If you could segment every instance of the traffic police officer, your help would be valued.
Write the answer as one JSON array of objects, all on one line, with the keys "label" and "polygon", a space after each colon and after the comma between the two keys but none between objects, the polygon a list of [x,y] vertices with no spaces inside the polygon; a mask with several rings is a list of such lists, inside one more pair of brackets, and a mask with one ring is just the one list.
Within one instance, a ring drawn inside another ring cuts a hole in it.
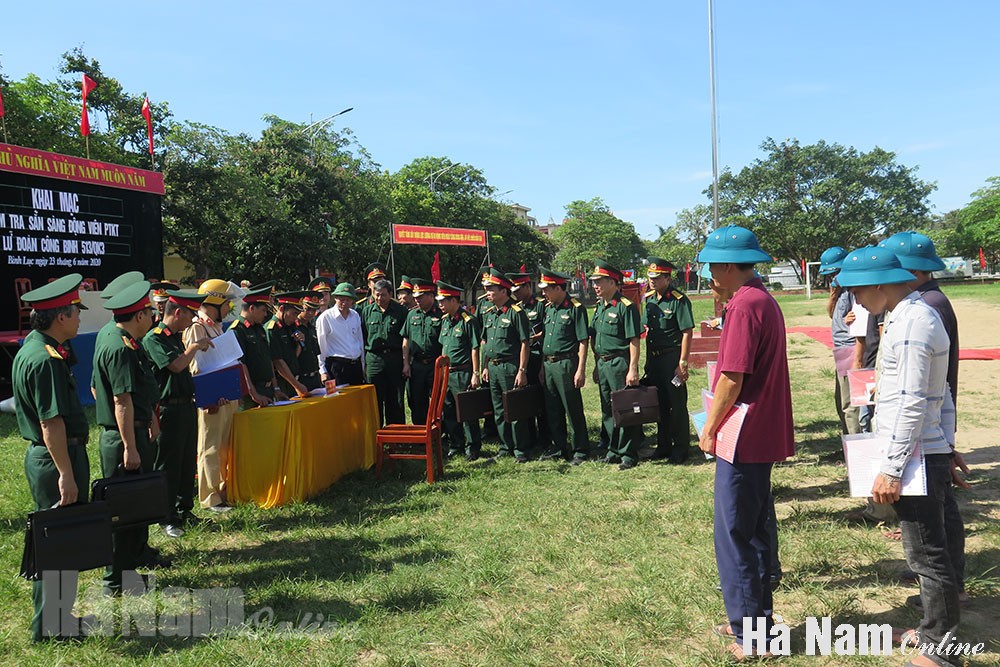
[{"label": "traffic police officer", "polygon": [[596,359],[594,379],[599,384],[604,428],[610,436],[606,463],[620,463],[619,468],[623,470],[635,467],[639,460],[639,451],[643,436],[641,425],[625,427],[615,427],[611,403],[611,393],[627,386],[639,385],[638,365],[640,353],[641,322],[638,306],[619,294],[619,286],[622,280],[621,272],[604,261],[598,260],[590,278],[593,283],[598,300],[590,330],[592,345]]},{"label": "traffic police officer", "polygon": [[[302,334],[302,351],[298,358],[299,368],[298,380],[310,391],[322,387],[318,360],[319,346],[316,330],[315,321],[322,308],[322,291],[316,291],[306,292],[302,300],[302,309],[295,322],[295,330]],[[330,292],[326,292],[327,300]]]},{"label": "traffic police officer", "polygon": [[437,357],[441,355],[441,345],[439,341],[443,314],[435,300],[435,284],[427,280],[417,278],[412,280],[412,293],[416,300],[416,307],[409,311],[402,330],[403,375],[408,378],[407,388],[412,424],[425,424],[434,377],[434,365]]},{"label": "traffic police officer", "polygon": [[310,392],[298,378],[300,371],[300,358],[303,353],[305,344],[305,334],[296,327],[295,323],[302,310],[302,300],[308,291],[295,291],[274,295],[278,305],[278,315],[264,325],[268,335],[268,341],[278,386],[288,396],[297,395],[304,398]]},{"label": "traffic police officer", "polygon": [[405,307],[392,299],[392,284],[383,279],[373,282],[374,305],[359,311],[365,341],[366,361],[365,366],[368,382],[375,386],[379,408],[381,424],[401,424],[406,422],[401,399],[403,384],[402,329],[408,314]]},{"label": "traffic police officer", "polygon": [[[546,301],[537,299],[532,288],[531,273],[508,273],[507,277],[511,282],[511,297],[524,310],[528,319],[531,336],[527,377],[529,385],[542,385],[542,350]],[[533,448],[540,452],[548,452],[552,444],[545,409],[537,417],[527,420],[530,441]]]},{"label": "traffic police officer", "polygon": [[[541,267],[540,287],[547,303],[544,312],[544,335],[541,355],[544,363],[544,384],[546,409],[549,427],[554,446],[543,458],[563,457],[578,465],[587,459],[590,449],[581,391],[586,382],[586,364],[589,342],[587,309],[578,300],[569,298],[566,288],[571,276]],[[572,448],[570,448],[567,437],[567,418],[572,434]]]},{"label": "traffic police officer", "polygon": [[[97,421],[103,428],[100,438],[100,453],[102,473],[105,479],[122,474],[122,470],[149,472],[154,466],[154,449],[151,443],[159,434],[158,421],[154,409],[160,393],[149,359],[140,342],[152,326],[154,309],[149,298],[150,284],[146,281],[141,281],[124,288],[105,302],[104,307],[113,313],[117,337],[108,337],[98,340],[95,346],[94,371]],[[107,569],[104,579],[105,590],[115,595],[122,591],[122,572],[134,570],[142,564],[142,555],[148,542],[148,526],[117,530],[112,535],[114,553],[112,565]]]},{"label": "traffic police officer", "polygon": [[672,286],[671,275],[677,266],[661,258],[651,256],[648,260],[648,276],[651,288],[645,295],[646,360],[645,375],[658,389],[660,415],[658,425],[657,446],[653,459],[669,459],[672,464],[687,461],[690,442],[687,401],[688,358],[694,322],[691,303],[687,296]]},{"label": "traffic police officer", "polygon": [[194,385],[189,366],[197,351],[207,349],[212,345],[208,340],[184,345],[183,335],[192,322],[206,295],[193,292],[170,290],[163,310],[163,319],[142,338],[142,345],[152,364],[159,388],[160,422],[160,435],[156,443],[153,469],[165,471],[172,513],[162,524],[165,534],[175,538],[183,535],[182,523],[193,522],[194,487],[197,464],[197,410],[194,397]]},{"label": "traffic police officer", "polygon": [[523,419],[507,423],[504,415],[503,394],[513,388],[519,388],[527,385],[527,366],[529,358],[530,330],[526,314],[522,308],[514,303],[510,296],[511,283],[503,273],[492,267],[482,283],[493,306],[482,315],[484,324],[482,354],[485,362],[482,372],[482,380],[489,384],[494,411],[494,418],[501,441],[497,457],[514,454],[517,463],[527,463],[530,445],[527,424]]},{"label": "traffic police officer", "polygon": [[249,409],[257,405],[266,406],[276,397],[285,398],[276,388],[272,354],[269,346],[267,332],[262,325],[271,317],[271,290],[269,286],[247,292],[244,296],[244,306],[242,315],[234,321],[230,328],[234,331],[243,353],[241,360],[248,382],[249,394],[241,399],[241,410]]},{"label": "traffic police officer", "polygon": [[437,280],[437,301],[444,315],[439,335],[441,354],[449,358],[450,366],[448,385],[444,407],[444,426],[451,439],[450,457],[465,451],[466,460],[473,461],[480,457],[482,440],[478,420],[458,422],[456,412],[456,397],[459,393],[480,387],[479,350],[482,332],[478,319],[467,312],[460,301],[462,289]]},{"label": "traffic police officer", "polygon": [[[17,422],[21,436],[29,442],[23,466],[36,511],[86,501],[89,493],[89,463],[86,448],[89,429],[70,368],[66,342],[77,335],[80,324],[80,310],[84,309],[79,296],[81,274],[70,274],[22,295],[21,300],[31,306],[31,329],[14,358],[12,370],[13,393],[17,406]],[[60,597],[57,590],[46,590],[52,583],[41,580],[31,582],[34,611],[31,627],[33,642],[57,636],[76,636],[80,632],[79,619],[62,613],[72,608],[76,595],[78,573],[63,573],[60,583],[65,593]],[[62,609],[45,608],[61,597]],[[70,627],[64,627],[63,619],[70,620]]]}]

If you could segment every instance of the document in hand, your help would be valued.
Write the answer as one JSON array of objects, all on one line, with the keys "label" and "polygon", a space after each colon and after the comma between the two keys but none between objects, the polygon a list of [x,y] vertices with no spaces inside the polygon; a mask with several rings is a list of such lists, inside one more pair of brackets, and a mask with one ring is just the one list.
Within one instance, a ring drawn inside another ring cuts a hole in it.
[{"label": "document in hand", "polygon": [[[730,463],[734,462],[736,449],[740,433],[749,408],[747,404],[736,402],[722,422],[716,434],[716,456]],[[706,414],[710,412],[714,398],[714,394],[704,389],[701,394]]]},{"label": "document in hand", "polygon": [[[843,446],[849,481],[851,497],[869,497],[875,480],[889,444],[888,437],[873,433],[862,433],[842,436]],[[912,455],[903,470],[901,496],[927,496],[925,462],[919,442],[915,447]]]},{"label": "document in hand", "polygon": [[199,350],[196,354],[196,363],[199,374],[207,373],[233,365],[244,355],[234,332],[230,330],[217,337],[212,339],[213,346],[205,350]]},{"label": "document in hand", "polygon": [[849,335],[856,338],[864,338],[867,334],[869,313],[860,303],[855,303],[852,309],[856,319],[849,327]]},{"label": "document in hand", "polygon": [[875,404],[874,397],[876,385],[875,374],[875,369],[857,369],[848,371],[848,376],[850,392],[850,406],[857,407]]}]

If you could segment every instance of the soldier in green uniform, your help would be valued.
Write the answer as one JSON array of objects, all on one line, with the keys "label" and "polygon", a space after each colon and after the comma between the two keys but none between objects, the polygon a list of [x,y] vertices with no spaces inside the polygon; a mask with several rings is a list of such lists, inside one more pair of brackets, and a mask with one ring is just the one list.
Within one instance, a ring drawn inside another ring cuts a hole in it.
[{"label": "soldier in green uniform", "polygon": [[437,292],[436,299],[443,313],[443,320],[439,335],[441,354],[449,358],[450,366],[448,385],[444,407],[444,429],[450,435],[451,446],[447,456],[456,456],[464,451],[466,460],[473,461],[480,457],[482,441],[478,420],[458,423],[456,412],[456,395],[470,389],[478,389],[480,385],[479,350],[482,333],[478,319],[467,312],[460,301],[462,290],[458,287],[437,280]]},{"label": "soldier in green uniform", "polygon": [[[476,319],[481,333],[483,330],[485,314],[495,308],[488,298],[488,294],[484,290],[483,294],[477,297],[474,316]],[[499,438],[499,433],[497,429],[496,423],[492,416],[484,417],[481,433],[483,439]],[[482,272],[480,283],[485,283],[489,278],[489,267]],[[480,360],[480,368],[485,368],[485,363],[482,358],[482,346],[480,346],[478,353]]]},{"label": "soldier in green uniform", "polygon": [[604,427],[610,436],[606,463],[618,463],[621,470],[633,468],[638,464],[643,435],[641,426],[615,427],[611,404],[611,392],[639,384],[638,366],[640,351],[641,322],[638,306],[618,293],[622,278],[621,271],[598,259],[591,277],[598,300],[590,330],[592,345],[596,360],[593,380],[599,384]]},{"label": "soldier in green uniform", "polygon": [[[85,308],[79,299],[80,274],[70,274],[22,295],[22,300],[31,307],[31,329],[14,358],[12,370],[13,393],[17,406],[17,422],[21,436],[29,442],[24,463],[25,473],[36,511],[86,501],[89,491],[89,463],[86,448],[89,429],[68,362],[69,351],[65,346],[66,342],[77,335],[80,324],[80,310]],[[36,642],[59,636],[78,636],[80,632],[79,619],[68,615],[76,596],[77,573],[62,573],[61,582],[43,574],[49,581],[40,580],[32,582],[34,610],[32,621],[32,640]],[[63,596],[50,587],[61,584]]]},{"label": "soldier in green uniform", "polygon": [[694,322],[691,303],[687,296],[673,287],[670,276],[677,266],[661,258],[649,257],[648,275],[651,289],[645,294],[646,361],[645,372],[648,380],[658,388],[660,418],[658,423],[657,446],[653,459],[668,459],[672,463],[682,463],[687,460],[690,443],[690,432],[687,405],[688,358]]},{"label": "soldier in green uniform", "polygon": [[172,502],[172,514],[161,524],[167,537],[178,538],[184,534],[183,524],[196,522],[192,512],[194,505],[194,490],[197,461],[198,419],[194,396],[194,383],[188,366],[197,351],[207,349],[212,345],[208,339],[184,346],[183,333],[191,324],[206,295],[196,293],[170,290],[164,308],[162,320],[142,338],[142,345],[152,363],[159,388],[160,422],[160,435],[156,442],[153,469],[165,471],[169,496]]},{"label": "soldier in green uniform", "polygon": [[168,291],[173,290],[175,291],[180,289],[178,285],[167,281],[159,281],[151,280],[151,292],[150,296],[154,307],[154,326],[160,323],[164,316],[165,305],[168,300]]},{"label": "soldier in green uniform", "polygon": [[[512,298],[525,312],[528,319],[531,336],[530,341],[530,352],[527,376],[529,385],[543,385],[542,374],[543,369],[542,352],[546,303],[544,299],[537,299],[532,288],[531,273],[508,273],[507,276],[512,285],[511,294]],[[533,449],[541,453],[549,452],[552,446],[552,439],[548,427],[546,410],[544,408],[537,418],[527,419],[529,438]]]},{"label": "soldier in green uniform", "polygon": [[408,314],[404,307],[392,299],[392,284],[383,279],[373,283],[374,305],[360,312],[365,343],[365,368],[368,382],[375,386],[382,424],[405,424],[405,417],[400,399],[403,382],[402,329]]},{"label": "soldier in green uniform", "polygon": [[[323,290],[308,291],[302,302],[302,309],[295,322],[295,329],[302,337],[302,350],[299,356],[299,381],[310,391],[322,387],[318,358],[320,351],[316,330],[316,318],[322,309]],[[326,291],[326,298],[329,299],[330,292]]]},{"label": "soldier in green uniform", "polygon": [[[555,458],[561,456],[577,466],[588,458],[590,449],[581,391],[585,385],[589,335],[587,310],[579,301],[570,298],[566,289],[571,276],[541,267],[540,287],[547,303],[544,313],[544,335],[542,352],[546,409],[549,427],[554,446],[543,458]],[[572,447],[570,448],[567,436],[567,418],[572,434]]]},{"label": "soldier in green uniform", "polygon": [[364,298],[356,299],[354,307],[362,317],[362,321],[364,321],[364,315],[367,310],[375,305],[375,294],[374,287],[375,283],[386,278],[385,267],[380,263],[376,262],[367,266],[364,271],[369,293]]},{"label": "soldier in green uniform", "polygon": [[[100,438],[100,452],[102,475],[106,478],[137,470],[145,472],[152,470],[154,462],[153,442],[159,434],[158,420],[154,410],[160,393],[150,361],[140,342],[152,326],[154,309],[149,298],[150,283],[141,281],[124,288],[103,305],[113,312],[117,337],[109,336],[96,342],[94,358],[94,371],[97,421],[103,428]],[[148,542],[148,527],[142,526],[115,531],[112,536],[114,553],[112,565],[105,572],[104,585],[107,592],[115,594],[122,592],[122,573],[132,571],[142,564],[142,555]]]},{"label": "soldier in green uniform", "polygon": [[527,425],[523,419],[507,423],[504,416],[503,397],[504,392],[527,385],[527,366],[529,358],[530,330],[526,314],[522,308],[514,303],[510,296],[511,283],[503,273],[495,268],[491,268],[483,284],[493,308],[484,313],[482,356],[484,361],[481,379],[489,385],[494,411],[494,418],[501,441],[497,457],[514,454],[517,463],[527,463],[530,444]]},{"label": "soldier in green uniform", "polygon": [[241,410],[267,405],[276,398],[284,399],[285,395],[276,388],[272,353],[269,345],[267,332],[263,325],[271,317],[271,305],[270,286],[246,292],[243,299],[244,305],[242,315],[231,324],[244,356],[240,359],[249,389],[249,394],[241,399],[240,406]]},{"label": "soldier in green uniform", "polygon": [[302,291],[280,293],[275,296],[278,306],[277,318],[272,319],[265,324],[265,329],[268,333],[269,346],[279,389],[286,395],[303,397],[308,396],[309,390],[298,378],[301,371],[300,360],[304,350],[305,334],[297,329],[295,323],[302,311],[302,300],[308,292]]},{"label": "soldier in green uniform", "polygon": [[413,282],[409,276],[402,275],[400,284],[396,289],[396,300],[408,310],[412,310],[417,307],[417,302],[415,299]]},{"label": "soldier in green uniform", "polygon": [[[138,271],[131,271],[119,275],[107,284],[100,294],[100,298],[105,301],[116,295],[122,289],[145,279],[143,273]],[[100,328],[96,337],[97,341],[110,336],[117,338],[118,334],[116,334],[117,327],[115,322],[112,318]],[[95,387],[93,376],[91,382],[91,388]]]},{"label": "soldier in green uniform", "polygon": [[409,311],[402,330],[403,342],[403,374],[407,379],[408,400],[413,424],[425,424],[434,377],[434,364],[441,351],[439,336],[441,330],[443,313],[436,303],[435,297],[436,287],[431,281],[417,278],[412,281],[413,294],[416,300],[417,307]]},{"label": "soldier in green uniform", "polygon": [[329,307],[331,295],[335,280],[327,276],[318,276],[309,282],[307,289],[313,291],[319,294],[320,301],[318,310],[320,313],[324,311]]}]

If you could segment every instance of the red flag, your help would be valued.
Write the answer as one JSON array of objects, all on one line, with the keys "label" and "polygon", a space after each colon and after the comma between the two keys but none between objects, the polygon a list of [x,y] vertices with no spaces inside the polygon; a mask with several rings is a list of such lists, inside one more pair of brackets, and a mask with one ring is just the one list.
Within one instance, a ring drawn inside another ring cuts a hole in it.
[{"label": "red flag", "polygon": [[93,89],[97,87],[97,83],[85,74],[82,74],[82,111],[80,127],[82,136],[89,136],[90,132],[89,121],[87,107],[87,99],[88,95]]},{"label": "red flag", "polygon": [[981,270],[985,270],[986,268],[986,262],[984,252],[982,247],[981,246],[979,250],[980,266]]},{"label": "red flag", "polygon": [[685,272],[685,283],[688,284],[690,283],[690,270],[691,266],[690,263],[686,263]]},{"label": "red flag", "polygon": [[2,88],[0,88],[0,118],[3,118],[5,116],[5,112],[3,103]]},{"label": "red flag", "polygon": [[434,260],[430,269],[431,279],[436,282],[441,279],[440,265],[440,261],[439,252],[435,252]]},{"label": "red flag", "polygon": [[803,258],[801,261],[801,274],[803,282],[805,280],[806,272],[806,260]]},{"label": "red flag", "polygon": [[522,266],[521,264],[519,270],[521,273],[525,273],[527,272],[525,263],[524,265],[523,263]]},{"label": "red flag", "polygon": [[153,134],[153,130],[151,116],[150,104],[147,96],[144,100],[141,110],[142,114],[146,121],[148,140],[148,150],[150,155],[153,155],[154,151]]}]

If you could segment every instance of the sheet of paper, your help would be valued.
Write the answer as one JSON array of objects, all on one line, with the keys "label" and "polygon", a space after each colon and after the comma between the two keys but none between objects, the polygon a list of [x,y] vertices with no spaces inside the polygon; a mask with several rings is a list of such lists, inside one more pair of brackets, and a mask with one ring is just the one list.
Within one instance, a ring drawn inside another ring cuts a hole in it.
[{"label": "sheet of paper", "polygon": [[244,355],[233,330],[229,330],[212,340],[214,347],[196,353],[196,362],[200,373],[207,373],[233,365]]},{"label": "sheet of paper", "polygon": [[710,391],[713,387],[717,370],[717,361],[707,361],[706,364],[707,382],[707,386]]},{"label": "sheet of paper", "polygon": [[857,407],[875,404],[874,397],[876,385],[875,374],[875,369],[857,369],[847,371],[850,391],[850,406]]},{"label": "sheet of paper", "polygon": [[701,437],[703,429],[707,419],[707,412],[703,411],[698,411],[700,412],[691,413],[690,416],[692,422],[696,430],[697,436]]},{"label": "sheet of paper", "polygon": [[[843,446],[848,475],[851,497],[870,497],[872,487],[879,470],[889,443],[887,437],[872,433],[862,433],[842,436]],[[901,495],[912,496],[927,496],[925,465],[921,447],[918,443],[913,454],[903,470]]]},{"label": "sheet of paper", "polygon": [[856,319],[849,327],[849,335],[853,337],[865,337],[867,333],[869,312],[864,307],[855,302],[851,312],[855,314]]},{"label": "sheet of paper", "polygon": [[[730,410],[716,433],[716,456],[730,463],[734,463],[739,436],[749,408],[748,404],[736,403]],[[703,389],[702,394],[703,405],[707,414],[711,410],[714,394]]]}]

